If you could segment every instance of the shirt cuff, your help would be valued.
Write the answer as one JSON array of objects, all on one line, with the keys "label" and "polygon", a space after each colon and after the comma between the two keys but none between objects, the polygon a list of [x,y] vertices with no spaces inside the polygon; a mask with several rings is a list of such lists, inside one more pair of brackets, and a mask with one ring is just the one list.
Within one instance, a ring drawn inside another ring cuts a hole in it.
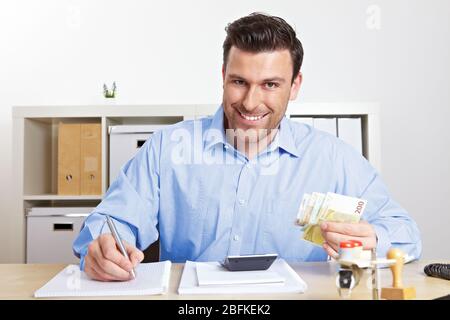
[{"label": "shirt cuff", "polygon": [[[110,218],[114,220],[114,224],[121,239],[129,244],[133,246],[136,246],[136,239],[130,227],[125,223],[120,222],[112,217]],[[104,226],[103,224],[100,234],[111,234],[111,230],[110,230],[108,225],[105,220]]]},{"label": "shirt cuff", "polygon": [[80,261],[79,268],[80,266],[80,271],[84,271],[84,264],[85,256],[84,254],[80,254]]},{"label": "shirt cuff", "polygon": [[372,224],[373,227],[375,231],[377,239],[377,248],[376,246],[377,257],[381,257],[385,258],[387,254],[387,253],[391,246],[391,242],[390,242],[388,233],[384,227],[380,225]]}]

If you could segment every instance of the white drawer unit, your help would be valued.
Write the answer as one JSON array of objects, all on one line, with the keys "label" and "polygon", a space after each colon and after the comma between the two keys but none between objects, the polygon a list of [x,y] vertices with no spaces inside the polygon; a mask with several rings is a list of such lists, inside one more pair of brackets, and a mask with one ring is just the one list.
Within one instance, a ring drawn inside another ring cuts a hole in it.
[{"label": "white drawer unit", "polygon": [[80,230],[84,220],[95,207],[33,207],[27,211],[27,236],[26,259],[26,263],[78,263],[79,259],[74,254],[72,250],[72,245]]},{"label": "white drawer unit", "polygon": [[156,131],[162,129],[166,125],[118,125],[114,126],[109,126],[109,181],[109,186],[116,179],[122,166],[137,153],[139,149],[151,135]]}]

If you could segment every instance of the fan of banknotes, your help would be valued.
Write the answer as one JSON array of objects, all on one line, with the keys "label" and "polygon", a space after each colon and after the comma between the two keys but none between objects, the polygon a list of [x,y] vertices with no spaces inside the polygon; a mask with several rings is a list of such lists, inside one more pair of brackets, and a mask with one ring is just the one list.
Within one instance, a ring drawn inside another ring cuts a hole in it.
[{"label": "fan of banknotes", "polygon": [[296,223],[303,228],[303,239],[321,246],[324,242],[321,232],[320,223],[325,221],[338,222],[359,222],[362,215],[367,204],[367,200],[338,194],[329,192],[326,194],[315,192],[311,194],[304,193],[297,217]]}]

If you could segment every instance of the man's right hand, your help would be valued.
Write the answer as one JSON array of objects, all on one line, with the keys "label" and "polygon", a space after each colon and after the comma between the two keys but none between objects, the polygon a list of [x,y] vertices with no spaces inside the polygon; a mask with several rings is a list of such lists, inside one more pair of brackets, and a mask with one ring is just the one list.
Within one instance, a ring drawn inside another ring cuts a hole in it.
[{"label": "man's right hand", "polygon": [[130,272],[136,266],[143,260],[144,256],[142,251],[124,241],[123,242],[125,248],[131,261],[125,258],[125,257],[118,248],[112,234],[103,234],[89,244],[87,253],[84,259],[84,270],[90,278],[101,281],[126,281],[132,279]]}]

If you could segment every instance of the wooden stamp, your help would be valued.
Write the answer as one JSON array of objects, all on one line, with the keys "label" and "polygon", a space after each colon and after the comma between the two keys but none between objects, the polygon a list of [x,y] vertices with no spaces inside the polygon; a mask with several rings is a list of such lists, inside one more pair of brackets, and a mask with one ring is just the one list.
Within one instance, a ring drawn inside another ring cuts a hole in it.
[{"label": "wooden stamp", "polygon": [[382,288],[381,295],[381,299],[394,300],[399,300],[416,299],[416,291],[414,287],[403,287],[402,278],[402,274],[404,262],[404,254],[401,250],[396,248],[391,248],[387,254],[387,258],[396,260],[395,264],[391,265],[390,267],[392,274],[393,282],[392,287]]}]

